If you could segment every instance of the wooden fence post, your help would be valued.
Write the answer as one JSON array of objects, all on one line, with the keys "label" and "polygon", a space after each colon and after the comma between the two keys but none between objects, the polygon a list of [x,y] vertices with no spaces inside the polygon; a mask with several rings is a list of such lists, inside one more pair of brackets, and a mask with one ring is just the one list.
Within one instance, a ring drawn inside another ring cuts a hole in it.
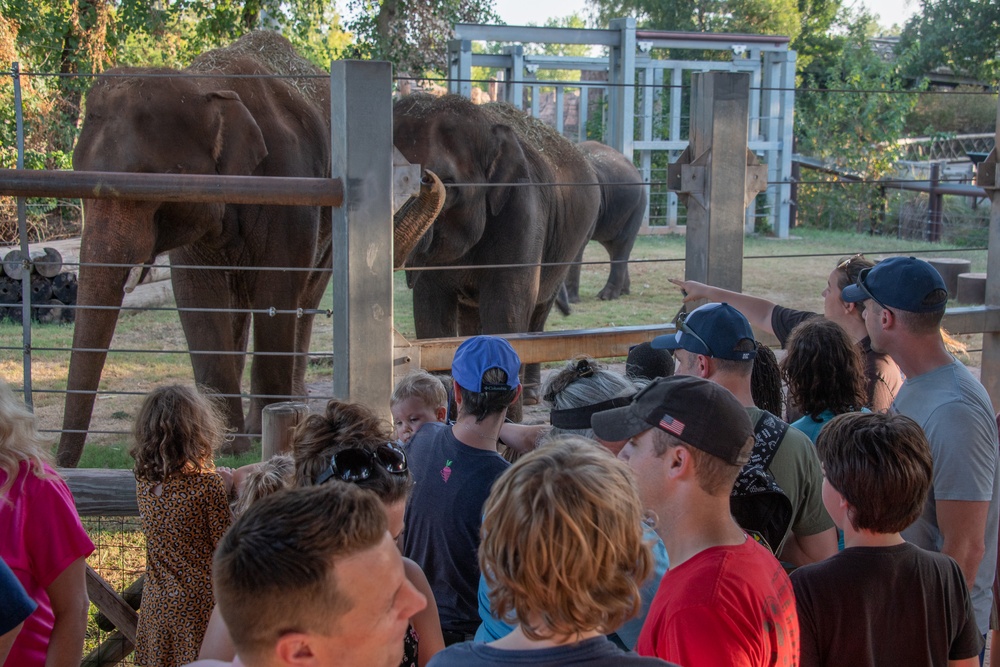
[{"label": "wooden fence post", "polygon": [[291,449],[292,436],[295,428],[308,412],[308,407],[305,403],[297,402],[281,402],[268,405],[262,410],[262,453],[261,460],[266,461],[276,454],[285,454],[290,453]]},{"label": "wooden fence post", "polygon": [[686,238],[685,278],[734,291],[741,291],[744,241],[744,215],[748,204],[766,187],[767,167],[759,165],[747,147],[749,116],[749,74],[717,71],[692,74],[692,83],[690,143],[676,163],[669,165],[668,186],[685,198],[688,211]]}]

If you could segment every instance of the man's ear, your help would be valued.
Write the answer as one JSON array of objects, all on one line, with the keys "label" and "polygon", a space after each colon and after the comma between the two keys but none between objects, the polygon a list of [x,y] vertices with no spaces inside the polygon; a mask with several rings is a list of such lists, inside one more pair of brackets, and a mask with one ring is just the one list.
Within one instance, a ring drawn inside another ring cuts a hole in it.
[{"label": "man's ear", "polygon": [[667,475],[675,478],[684,476],[693,473],[693,466],[694,462],[691,454],[685,446],[675,446],[668,448],[664,455],[667,463]]},{"label": "man's ear", "polygon": [[311,634],[298,632],[291,632],[281,636],[273,650],[273,654],[278,660],[277,664],[288,667],[314,667],[316,663],[316,656],[310,644]]},{"label": "man's ear", "polygon": [[708,356],[700,354],[696,355],[697,361],[697,377],[704,379],[710,378],[714,373],[714,360]]},{"label": "man's ear", "polygon": [[461,387],[458,382],[453,380],[453,392],[454,400],[456,405],[456,409],[460,411],[462,403]]}]

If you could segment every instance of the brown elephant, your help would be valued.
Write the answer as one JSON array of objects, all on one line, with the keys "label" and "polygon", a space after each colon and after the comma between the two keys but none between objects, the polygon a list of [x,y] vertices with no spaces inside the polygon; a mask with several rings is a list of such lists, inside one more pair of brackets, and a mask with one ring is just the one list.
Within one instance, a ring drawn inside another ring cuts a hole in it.
[{"label": "brown elephant", "polygon": [[[409,271],[408,282],[413,289],[415,329],[418,338],[542,331],[549,312],[565,278],[569,262],[574,261],[593,232],[600,201],[596,178],[589,163],[567,139],[508,104],[493,103],[480,106],[454,94],[440,98],[411,94],[394,104],[394,144],[411,163],[418,163],[436,174],[446,186],[446,199],[433,224],[406,259],[408,269],[456,265],[456,270]],[[530,390],[539,373],[537,366],[528,371],[526,390]]]},{"label": "brown elephant", "polygon": [[[82,240],[78,301],[81,308],[76,321],[58,463],[67,467],[78,463],[123,294],[141,277],[137,267],[151,264],[158,254],[170,252],[173,285],[197,383],[225,396],[229,423],[237,435],[229,448],[239,452],[249,447],[248,434],[259,433],[261,408],[290,395],[302,395],[313,317],[307,313],[297,318],[296,309],[315,309],[331,277],[331,209],[312,206],[273,206],[119,201],[93,198],[84,202],[86,222]],[[226,47],[200,55],[187,70],[121,68],[96,82],[87,96],[85,121],[72,159],[76,170],[304,177],[330,177],[330,78],[297,55],[284,37],[257,31]],[[250,409],[245,420],[240,389],[252,319],[254,354],[251,368]],[[226,78],[248,74],[321,75],[317,78]],[[248,312],[273,309],[292,313],[252,315]]]},{"label": "brown elephant", "polygon": [[[607,251],[612,262],[606,285],[597,293],[600,300],[612,300],[630,292],[630,280],[627,263],[646,211],[648,196],[646,187],[641,174],[632,162],[617,150],[595,141],[587,141],[576,145],[590,163],[601,185],[601,206],[592,239],[599,242]],[[580,264],[574,264],[569,270],[566,282],[568,301],[572,303],[579,302]],[[583,261],[582,250],[576,261]]]}]

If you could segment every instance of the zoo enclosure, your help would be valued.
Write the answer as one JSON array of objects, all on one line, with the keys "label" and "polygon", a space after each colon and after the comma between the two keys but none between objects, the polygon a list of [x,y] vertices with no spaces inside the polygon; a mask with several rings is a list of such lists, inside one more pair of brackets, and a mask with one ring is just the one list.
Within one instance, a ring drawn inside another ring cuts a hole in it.
[{"label": "zoo enclosure", "polygon": [[[637,30],[634,18],[611,19],[609,30],[465,24],[455,24],[455,39],[448,45],[449,91],[472,97],[472,66],[499,69],[497,91],[503,100],[539,118],[544,88],[554,88],[554,127],[565,134],[566,106],[576,108],[575,139],[587,140],[587,121],[592,108],[606,115],[606,133],[600,139],[632,160],[638,153],[640,170],[651,191],[642,233],[677,232],[680,222],[678,195],[662,186],[666,179],[663,155],[669,163],[676,161],[690,141],[683,97],[685,83],[695,71],[745,72],[750,75],[749,148],[768,166],[768,189],[761,195],[764,217],[780,238],[787,238],[790,230],[792,137],[796,56],[787,37],[775,36]],[[592,45],[608,48],[608,57],[537,56],[524,53],[524,43]],[[651,55],[658,49],[729,54],[729,60],[658,60]],[[539,80],[536,73],[546,70],[579,70],[582,74],[580,82]],[[485,41],[504,43],[499,54],[475,53],[472,44]],[[745,212],[746,232],[755,231],[756,205]]]}]

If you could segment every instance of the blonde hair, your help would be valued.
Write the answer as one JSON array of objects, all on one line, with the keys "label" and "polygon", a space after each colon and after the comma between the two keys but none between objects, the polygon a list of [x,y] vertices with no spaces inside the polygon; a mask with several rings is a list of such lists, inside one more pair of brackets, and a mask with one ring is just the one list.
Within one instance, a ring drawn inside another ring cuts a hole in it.
[{"label": "blonde hair", "polygon": [[134,443],[129,452],[135,462],[134,473],[136,478],[145,481],[159,483],[175,475],[214,469],[213,454],[226,438],[225,421],[220,404],[191,387],[179,385],[169,385],[155,389],[147,395],[137,417],[133,430]]},{"label": "blonde hair", "polygon": [[639,611],[640,587],[652,569],[651,547],[643,540],[642,518],[643,510],[630,470],[599,444],[578,436],[563,436],[526,455],[497,480],[485,506],[479,562],[488,584],[491,607],[500,619],[520,623],[525,636],[537,641],[558,635],[569,636],[591,631],[611,632]]},{"label": "blonde hair", "polygon": [[38,477],[46,477],[43,465],[52,461],[51,450],[52,443],[39,433],[35,417],[22,401],[16,397],[13,391],[7,383],[0,378],[0,470],[4,471],[7,477],[0,489],[0,498],[5,496],[16,478],[22,461],[28,461],[34,474]]},{"label": "blonde hair", "polygon": [[278,454],[273,456],[248,473],[242,485],[238,498],[233,502],[231,507],[234,517],[240,516],[257,500],[280,490],[290,487],[294,474],[294,461],[291,456]]},{"label": "blonde hair", "polygon": [[390,398],[390,407],[411,398],[416,398],[423,402],[428,408],[448,407],[448,396],[446,388],[442,380],[423,369],[415,369],[407,373],[397,382]]}]

